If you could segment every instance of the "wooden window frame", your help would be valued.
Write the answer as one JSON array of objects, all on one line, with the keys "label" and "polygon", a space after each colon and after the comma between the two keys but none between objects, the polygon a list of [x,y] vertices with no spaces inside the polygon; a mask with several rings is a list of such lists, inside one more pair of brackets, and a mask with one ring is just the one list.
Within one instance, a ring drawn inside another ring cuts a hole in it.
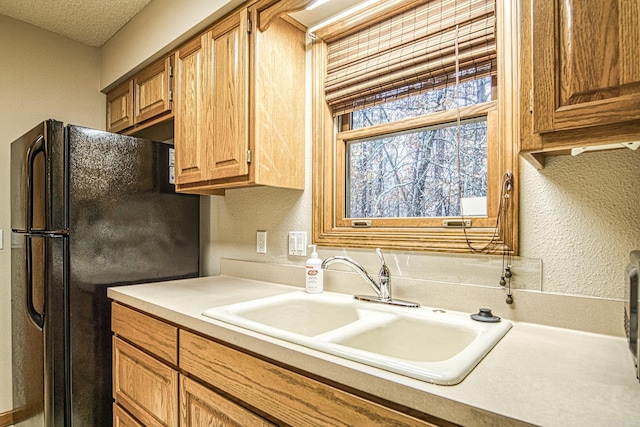
[{"label": "wooden window frame", "polygon": [[[431,114],[429,119],[409,119],[389,125],[383,125],[365,129],[341,132],[325,99],[324,82],[325,78],[327,45],[320,37],[312,42],[313,156],[313,198],[312,231],[314,243],[320,246],[360,248],[380,248],[399,250],[463,253],[472,253],[486,246],[491,241],[495,242],[483,252],[499,254],[507,251],[514,255],[518,253],[518,156],[519,149],[518,94],[518,78],[519,38],[517,5],[508,0],[496,0],[498,82],[497,86],[498,100],[466,108],[482,110],[481,114],[487,114],[490,162],[494,167],[489,169],[488,218],[472,218],[472,226],[465,229],[436,226],[431,218],[424,221],[408,220],[402,227],[383,220],[372,221],[371,226],[364,228],[338,221],[337,212],[344,207],[344,175],[337,163],[345,160],[339,155],[338,145],[362,136],[363,132],[384,132],[397,125],[417,128],[430,121],[456,122],[458,111]],[[507,170],[513,173],[513,190],[510,196],[506,227],[503,219],[496,234],[494,230],[502,182],[501,177]],[[349,28],[340,28],[346,32]]]}]

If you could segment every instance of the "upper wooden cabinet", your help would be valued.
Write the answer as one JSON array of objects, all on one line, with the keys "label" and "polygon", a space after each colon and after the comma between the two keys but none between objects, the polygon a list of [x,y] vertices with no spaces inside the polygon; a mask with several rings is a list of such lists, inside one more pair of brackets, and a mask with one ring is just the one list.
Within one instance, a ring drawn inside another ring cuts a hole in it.
[{"label": "upper wooden cabinet", "polygon": [[119,132],[133,126],[133,80],[128,80],[111,90],[107,95],[107,130],[111,132]]},{"label": "upper wooden cabinet", "polygon": [[176,69],[177,93],[174,141],[177,149],[176,162],[176,181],[178,185],[199,184],[203,181],[237,177],[248,174],[248,124],[249,120],[248,101],[249,82],[248,77],[248,56],[247,9],[228,18],[198,38],[191,41],[177,51],[177,65]]},{"label": "upper wooden cabinet", "polygon": [[160,115],[171,111],[172,95],[172,91],[171,82],[174,57],[175,56],[171,55],[147,67],[136,75],[133,80],[134,94],[134,124],[137,125],[145,121]]},{"label": "upper wooden cabinet", "polygon": [[172,74],[174,58],[172,54],[150,65],[142,70],[133,77],[107,93],[107,131],[133,133],[140,128],[156,123],[159,116],[162,120],[170,118],[168,114],[172,112]]},{"label": "upper wooden cabinet", "polygon": [[521,88],[522,150],[543,165],[543,153],[564,154],[572,147],[626,141],[637,137],[640,126],[636,123],[640,117],[640,3],[636,0],[522,0],[522,84]]},{"label": "upper wooden cabinet", "polygon": [[247,8],[241,9],[221,21],[204,34],[180,47],[176,53],[176,106],[174,136],[176,152],[176,191],[204,194],[216,194],[222,189],[254,185],[266,185],[299,189],[304,189],[304,95],[305,35],[303,29],[281,18],[274,19],[267,30],[261,32],[254,23],[259,20],[262,5],[271,2],[259,2]]}]

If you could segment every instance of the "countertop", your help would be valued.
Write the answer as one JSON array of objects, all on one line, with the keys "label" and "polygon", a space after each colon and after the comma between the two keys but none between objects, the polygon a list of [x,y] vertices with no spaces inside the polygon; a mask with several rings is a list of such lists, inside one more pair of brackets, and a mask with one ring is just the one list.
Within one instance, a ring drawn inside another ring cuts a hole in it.
[{"label": "countertop", "polygon": [[382,398],[462,425],[475,426],[499,425],[586,426],[640,426],[640,384],[635,376],[632,357],[623,338],[512,321],[513,327],[507,334],[460,384],[453,386],[435,385],[350,361],[247,330],[206,317],[201,314],[204,309],[298,290],[302,288],[227,276],[215,276],[146,284],[114,287],[108,289],[108,296],[112,299],[192,330],[291,366]]}]

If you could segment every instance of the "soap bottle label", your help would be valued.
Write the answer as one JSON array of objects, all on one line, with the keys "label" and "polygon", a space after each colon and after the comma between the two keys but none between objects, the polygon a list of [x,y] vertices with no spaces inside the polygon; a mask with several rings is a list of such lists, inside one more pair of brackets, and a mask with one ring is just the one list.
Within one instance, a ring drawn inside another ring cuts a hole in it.
[{"label": "soap bottle label", "polygon": [[323,291],[322,280],[322,271],[311,265],[306,265],[306,290],[311,293],[318,293]]}]

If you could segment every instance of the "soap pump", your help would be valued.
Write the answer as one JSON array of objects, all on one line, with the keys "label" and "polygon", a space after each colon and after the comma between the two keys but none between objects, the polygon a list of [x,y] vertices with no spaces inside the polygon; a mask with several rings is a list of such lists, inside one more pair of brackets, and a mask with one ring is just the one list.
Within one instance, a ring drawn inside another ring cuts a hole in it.
[{"label": "soap pump", "polygon": [[316,249],[316,245],[309,245],[311,252],[311,257],[306,260],[305,269],[305,282],[306,292],[311,293],[319,293],[323,292],[323,271],[321,267],[322,263],[322,259],[319,258]]}]

